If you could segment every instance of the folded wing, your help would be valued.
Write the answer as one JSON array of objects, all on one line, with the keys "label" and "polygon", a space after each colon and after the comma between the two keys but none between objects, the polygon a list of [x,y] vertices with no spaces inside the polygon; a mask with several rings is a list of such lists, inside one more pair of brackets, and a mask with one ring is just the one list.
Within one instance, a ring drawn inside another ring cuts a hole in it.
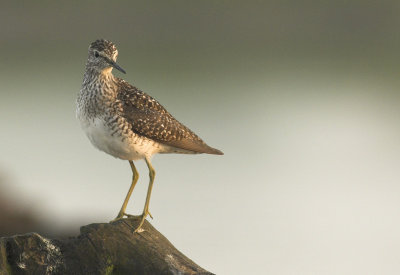
[{"label": "folded wing", "polygon": [[131,125],[134,132],[163,144],[199,153],[217,154],[222,156],[222,152],[209,146],[192,131],[177,120],[160,104],[155,99],[129,84],[121,79],[122,84],[118,96],[122,106],[123,115]]}]

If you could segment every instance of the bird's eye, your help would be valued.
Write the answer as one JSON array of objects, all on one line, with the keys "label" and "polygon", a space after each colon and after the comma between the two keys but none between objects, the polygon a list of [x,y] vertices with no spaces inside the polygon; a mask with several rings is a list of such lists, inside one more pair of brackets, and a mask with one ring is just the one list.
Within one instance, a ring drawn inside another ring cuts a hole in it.
[{"label": "bird's eye", "polygon": [[95,57],[99,57],[99,54],[96,50],[95,53]]}]

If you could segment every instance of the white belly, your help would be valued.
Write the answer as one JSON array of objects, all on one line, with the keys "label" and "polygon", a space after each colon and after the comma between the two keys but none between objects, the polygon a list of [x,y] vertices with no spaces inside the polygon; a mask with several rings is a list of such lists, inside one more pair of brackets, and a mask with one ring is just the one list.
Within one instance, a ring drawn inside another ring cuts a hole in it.
[{"label": "white belly", "polygon": [[129,135],[123,137],[117,133],[113,133],[112,129],[107,126],[103,119],[99,118],[96,118],[92,120],[81,120],[81,125],[86,134],[93,145],[100,150],[105,152],[117,158],[128,160],[133,160],[142,159],[146,157],[150,157],[154,154],[159,152],[161,145],[148,139],[139,137],[135,134],[131,132]]}]

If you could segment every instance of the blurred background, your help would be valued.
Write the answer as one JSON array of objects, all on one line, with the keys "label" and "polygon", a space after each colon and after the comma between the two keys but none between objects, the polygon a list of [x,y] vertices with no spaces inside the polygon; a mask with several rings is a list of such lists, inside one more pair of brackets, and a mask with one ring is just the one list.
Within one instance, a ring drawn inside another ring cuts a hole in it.
[{"label": "blurred background", "polygon": [[[117,215],[130,184],[131,174],[128,162],[115,159],[95,149],[83,133],[75,116],[75,100],[81,85],[89,44],[98,37],[114,41],[119,50],[118,62],[128,73],[122,77],[159,100],[173,115],[197,133],[209,144],[224,151],[224,156],[196,155],[161,155],[154,157],[153,164],[157,172],[150,208],[154,218],[151,223],[185,254],[203,267],[217,274],[400,274],[400,94],[399,89],[400,1],[289,1],[88,1],[82,4],[56,1],[2,3],[0,11],[0,126],[0,236],[35,231],[52,236],[78,234],[80,225],[110,221]],[[141,177],[128,207],[128,213],[139,214],[143,208],[149,173],[142,160],[138,166]]]}]

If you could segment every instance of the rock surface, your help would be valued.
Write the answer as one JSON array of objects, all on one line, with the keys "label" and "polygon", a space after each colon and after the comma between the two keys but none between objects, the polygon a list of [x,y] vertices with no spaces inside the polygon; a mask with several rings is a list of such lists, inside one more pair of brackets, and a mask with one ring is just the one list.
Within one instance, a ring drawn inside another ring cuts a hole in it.
[{"label": "rock surface", "polygon": [[62,239],[48,239],[36,233],[31,233],[0,238],[0,275],[17,274],[146,274],[212,274],[196,264],[176,249],[168,240],[146,221],[142,227],[143,231],[139,233],[133,233],[134,228],[138,225],[139,220],[135,218],[129,218],[110,223],[91,224],[81,227],[81,232],[79,236]]}]

